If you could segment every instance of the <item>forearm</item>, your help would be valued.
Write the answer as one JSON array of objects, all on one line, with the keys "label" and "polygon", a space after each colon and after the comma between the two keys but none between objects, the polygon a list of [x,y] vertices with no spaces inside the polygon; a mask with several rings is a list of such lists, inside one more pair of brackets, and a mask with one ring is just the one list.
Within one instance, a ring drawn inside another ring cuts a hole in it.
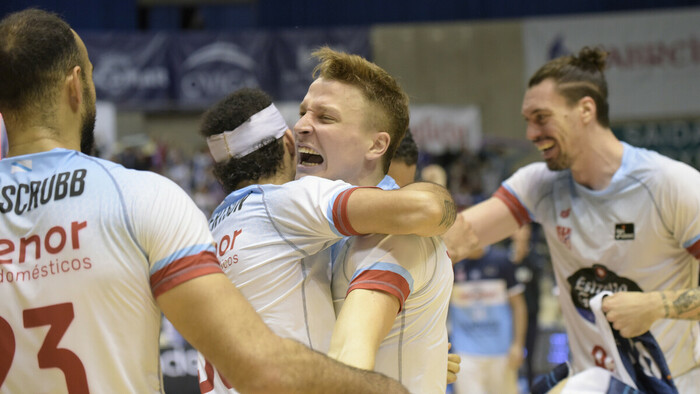
[{"label": "forearm", "polygon": [[385,292],[366,289],[355,289],[348,294],[339,314],[332,334],[330,348],[328,355],[341,362],[354,367],[370,370],[374,368],[376,355],[381,343],[391,329],[400,305],[397,298]]},{"label": "forearm", "polygon": [[693,288],[693,289],[660,291],[660,293],[663,310],[663,317],[673,319],[700,320],[700,288]]},{"label": "forearm", "polygon": [[365,234],[373,233],[390,234],[414,234],[422,236],[433,236],[442,234],[453,224],[456,214],[454,202],[446,189],[438,185],[422,182],[418,182],[407,186],[401,189],[388,191],[368,188],[355,190],[348,199],[347,210],[350,223],[357,232]]},{"label": "forearm", "polygon": [[273,379],[262,392],[293,393],[409,393],[400,383],[385,376],[374,372],[350,367],[311,350],[296,342],[284,339],[282,348],[277,351],[269,368],[269,378]]}]

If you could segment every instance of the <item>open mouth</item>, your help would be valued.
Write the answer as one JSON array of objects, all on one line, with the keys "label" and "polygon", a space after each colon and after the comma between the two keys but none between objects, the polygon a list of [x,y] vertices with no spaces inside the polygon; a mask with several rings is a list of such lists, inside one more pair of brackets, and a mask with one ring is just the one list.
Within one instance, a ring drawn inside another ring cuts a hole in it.
[{"label": "open mouth", "polygon": [[539,151],[546,151],[550,149],[555,145],[554,141],[548,141],[541,143],[536,146]]},{"label": "open mouth", "polygon": [[316,166],[322,164],[324,160],[322,156],[316,151],[310,148],[306,147],[299,147],[298,149],[299,155],[300,165],[307,166]]}]

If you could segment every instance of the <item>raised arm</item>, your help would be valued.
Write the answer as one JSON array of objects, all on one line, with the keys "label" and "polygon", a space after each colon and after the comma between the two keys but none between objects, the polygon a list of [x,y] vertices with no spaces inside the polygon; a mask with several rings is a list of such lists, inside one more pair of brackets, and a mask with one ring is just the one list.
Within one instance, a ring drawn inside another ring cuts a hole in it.
[{"label": "raised arm", "polygon": [[294,341],[276,336],[263,322],[251,306],[224,274],[211,274],[187,281],[161,294],[157,299],[158,305],[180,333],[209,360],[213,363],[222,375],[240,392],[261,393],[353,393],[357,392],[392,393],[407,393],[406,389],[397,382],[379,374],[347,367]]},{"label": "raised arm", "polygon": [[351,225],[357,232],[365,234],[373,233],[388,234],[414,234],[422,236],[434,236],[443,234],[454,222],[456,214],[454,202],[448,191],[442,186],[427,182],[417,182],[396,190],[386,191],[375,188],[363,188],[355,190],[349,198],[347,210]]},{"label": "raised arm", "polygon": [[518,223],[504,202],[496,197],[492,197],[487,200],[458,213],[455,223],[442,237],[448,249],[451,258],[453,262],[461,261],[468,256],[472,250],[495,243],[513,234],[519,227]]},{"label": "raised arm", "polygon": [[400,306],[399,301],[396,297],[385,292],[365,289],[358,289],[352,291],[347,295],[334,327],[330,347],[329,356],[344,363],[361,369],[372,370],[375,364],[376,353],[382,341],[390,331]]}]

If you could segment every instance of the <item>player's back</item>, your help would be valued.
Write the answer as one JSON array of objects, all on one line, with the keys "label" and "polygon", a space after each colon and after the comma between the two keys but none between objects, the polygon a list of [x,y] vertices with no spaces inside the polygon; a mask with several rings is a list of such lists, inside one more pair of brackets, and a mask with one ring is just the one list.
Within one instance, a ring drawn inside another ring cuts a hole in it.
[{"label": "player's back", "polygon": [[[172,286],[158,269],[169,265],[173,258],[165,255],[168,246],[181,240],[157,239],[151,244],[141,235],[151,230],[137,217],[158,214],[159,198],[168,198],[172,201],[186,201],[186,195],[174,184],[155,174],[127,170],[116,164],[63,149],[9,158],[0,161],[0,297],[3,301],[0,311],[0,339],[4,362],[0,363],[0,392],[162,392],[157,342],[161,317],[153,296]],[[191,213],[197,219],[196,213],[184,209],[170,213],[185,219],[153,223],[154,226],[182,226]],[[188,244],[192,248],[212,249],[210,236],[200,231],[198,237],[205,245]]]}]

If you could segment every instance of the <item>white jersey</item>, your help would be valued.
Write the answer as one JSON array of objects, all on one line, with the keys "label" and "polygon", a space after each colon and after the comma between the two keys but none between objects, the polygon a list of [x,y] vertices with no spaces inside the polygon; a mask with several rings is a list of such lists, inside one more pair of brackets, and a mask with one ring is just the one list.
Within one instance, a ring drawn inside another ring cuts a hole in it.
[{"label": "white jersey", "polygon": [[[560,302],[569,337],[575,373],[594,366],[604,366],[605,352],[601,352],[600,334],[595,325],[588,301],[600,291],[648,291],[690,289],[698,286],[698,259],[700,255],[700,173],[688,166],[653,152],[624,144],[624,152],[621,166],[615,173],[609,186],[603,190],[594,191],[575,183],[569,170],[556,172],[548,170],[544,163],[531,164],[517,171],[494,195],[506,203],[520,225],[532,221],[541,223],[545,232],[558,285]],[[654,323],[650,330],[662,349],[674,378],[699,365],[700,355],[693,353],[700,333],[698,321],[663,319]]]},{"label": "white jersey", "polygon": [[157,174],[126,169],[118,164],[84,155],[73,150],[55,149],[48,152],[12,157],[0,160],[0,297],[3,301],[0,307],[0,393],[62,393],[69,392],[163,393],[159,359],[159,333],[161,315],[154,298],[192,277],[221,272],[204,215],[178,186]]},{"label": "white jersey", "polygon": [[[327,248],[347,235],[358,234],[350,227],[345,208],[350,194],[357,188],[344,182],[308,176],[282,185],[253,185],[234,191],[216,209],[209,222],[218,246],[217,255],[226,274],[248,300],[269,327],[280,336],[297,340],[316,350],[327,353],[335,319],[330,290],[330,252]],[[199,361],[200,388],[203,393],[212,392],[226,393],[235,392],[200,354]]]},{"label": "white jersey", "polygon": [[[379,346],[375,361],[375,370],[399,381],[414,393],[444,393],[446,388],[447,354],[447,338],[446,321],[453,281],[452,265],[443,242],[439,237],[421,237],[413,235],[383,235],[377,234],[349,238],[339,249],[333,264],[332,292],[336,315],[340,312],[347,294],[356,289],[368,289],[386,292],[397,297],[401,308],[389,333]],[[382,189],[399,188],[388,175],[379,185]]]}]

